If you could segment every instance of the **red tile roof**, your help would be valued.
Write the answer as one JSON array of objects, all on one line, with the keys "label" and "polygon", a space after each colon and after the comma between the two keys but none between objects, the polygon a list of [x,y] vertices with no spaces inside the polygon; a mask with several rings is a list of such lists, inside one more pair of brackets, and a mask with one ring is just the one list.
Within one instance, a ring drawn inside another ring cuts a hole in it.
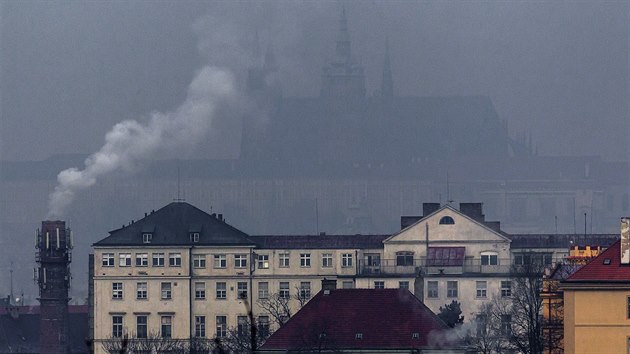
[{"label": "red tile roof", "polygon": [[[620,241],[617,241],[598,256],[591,261],[565,280],[565,283],[582,282],[626,282],[630,283],[630,265],[620,264]],[[606,264],[608,259],[610,264]]]},{"label": "red tile roof", "polygon": [[[266,341],[260,350],[304,350],[310,348],[333,349],[394,349],[439,347],[450,349],[460,348],[458,340],[452,341],[457,336],[447,336],[449,328],[417,298],[406,289],[334,289],[327,296],[321,291]],[[356,334],[361,334],[362,338],[358,339]],[[419,334],[414,339],[414,333]]]}]

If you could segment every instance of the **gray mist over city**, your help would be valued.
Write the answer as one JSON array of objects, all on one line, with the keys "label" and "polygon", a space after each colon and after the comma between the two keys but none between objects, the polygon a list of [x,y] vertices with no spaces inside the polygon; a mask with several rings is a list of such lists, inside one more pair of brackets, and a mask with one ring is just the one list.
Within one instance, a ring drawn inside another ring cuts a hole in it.
[{"label": "gray mist over city", "polygon": [[74,236],[71,297],[76,304],[86,303],[90,245],[172,202],[185,201],[208,213],[220,213],[229,224],[251,235],[392,234],[400,229],[401,216],[422,215],[422,203],[482,203],[486,219],[501,222],[501,229],[509,233],[573,234],[617,232],[620,217],[630,215],[628,180],[629,134],[629,10],[627,1],[328,1],[0,2],[0,248],[0,294],[23,294],[27,302],[36,303],[34,236],[43,219],[65,220]]}]

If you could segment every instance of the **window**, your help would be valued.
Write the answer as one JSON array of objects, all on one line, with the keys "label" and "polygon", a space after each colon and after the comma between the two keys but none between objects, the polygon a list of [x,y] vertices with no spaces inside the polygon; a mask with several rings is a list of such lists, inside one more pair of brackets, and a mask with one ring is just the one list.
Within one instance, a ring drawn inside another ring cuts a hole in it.
[{"label": "window", "polygon": [[216,316],[216,337],[221,338],[225,337],[227,333],[227,317],[225,316]]},{"label": "window", "polygon": [[630,297],[627,297],[627,318],[630,319]]},{"label": "window", "polygon": [[279,267],[289,267],[289,260],[290,254],[288,253],[279,253]]},{"label": "window", "polygon": [[352,267],[353,265],[353,258],[352,254],[342,254],[342,267]]},{"label": "window", "polygon": [[112,253],[103,253],[102,258],[102,266],[105,267],[113,267],[115,264],[114,258],[114,254]]},{"label": "window", "polygon": [[246,268],[247,266],[247,255],[245,254],[236,254],[238,255],[234,255],[235,267],[238,268]]},{"label": "window", "polygon": [[482,337],[486,335],[487,331],[487,315],[485,314],[478,314],[475,319],[476,323],[477,333],[477,337]]},{"label": "window", "polygon": [[396,265],[399,266],[412,266],[413,264],[413,258],[414,254],[413,252],[409,252],[403,251],[405,252],[396,252]]},{"label": "window", "polygon": [[476,281],[476,297],[479,298],[486,298],[487,296],[487,282],[485,281]]},{"label": "window", "polygon": [[501,281],[501,296],[504,297],[511,297],[511,281]]},{"label": "window", "polygon": [[136,258],[135,265],[138,267],[144,267],[148,266],[148,254],[146,253],[138,253],[136,254]]},{"label": "window", "polygon": [[202,300],[206,298],[206,286],[205,282],[195,282],[195,299],[200,300]]},{"label": "window", "polygon": [[399,281],[399,288],[402,289],[409,289],[409,281]]},{"label": "window", "polygon": [[123,283],[121,282],[116,282],[112,283],[112,299],[123,299]]},{"label": "window", "polygon": [[219,299],[226,299],[227,287],[225,282],[217,282],[216,285],[216,298]]},{"label": "window", "polygon": [[438,288],[438,282],[436,281],[427,281],[427,297],[430,298],[437,298],[439,297]]},{"label": "window", "polygon": [[206,331],[205,333],[206,327],[206,320],[205,316],[195,316],[195,337],[204,338],[206,335]]},{"label": "window", "polygon": [[148,291],[147,284],[146,282],[139,282],[135,285],[137,285],[137,299],[141,299],[142,300],[147,299],[148,295]]},{"label": "window", "polygon": [[237,334],[240,338],[241,337],[247,336],[249,332],[248,327],[248,320],[247,316],[237,316]]},{"label": "window", "polygon": [[239,299],[246,299],[248,296],[248,283],[246,282],[238,282],[237,285],[237,295]]},{"label": "window", "polygon": [[280,282],[279,285],[279,297],[283,299],[289,299],[290,297],[290,295],[289,282]]},{"label": "window", "polygon": [[300,285],[300,298],[305,299],[309,299],[311,296],[311,283],[309,282],[301,282]]},{"label": "window", "polygon": [[451,217],[449,216],[445,216],[441,218],[439,222],[440,225],[451,225],[455,224],[454,219]]},{"label": "window", "polygon": [[269,292],[269,286],[268,282],[259,282],[258,285],[258,298],[260,299],[264,299],[268,298]]},{"label": "window", "polygon": [[114,338],[118,338],[122,337],[123,333],[123,316],[121,315],[113,315],[112,318],[112,337]]},{"label": "window", "polygon": [[332,267],[332,254],[330,253],[326,253],[322,254],[322,266],[323,268],[327,268]]},{"label": "window", "polygon": [[192,242],[197,243],[199,242],[200,234],[201,233],[195,232],[194,233],[190,233],[190,238]]},{"label": "window", "polygon": [[119,266],[122,267],[130,267],[131,265],[131,254],[129,253],[120,253],[119,256]]},{"label": "window", "polygon": [[214,256],[214,268],[226,268],[227,266],[227,258],[225,254],[217,254],[215,255]]},{"label": "window", "polygon": [[169,282],[162,282],[161,285],[161,299],[171,299],[172,297],[172,290],[171,283]]},{"label": "window", "polygon": [[258,319],[258,329],[259,333],[262,338],[266,338],[269,334],[270,325],[269,316],[259,316]]},{"label": "window", "polygon": [[511,327],[511,315],[501,315],[501,333],[505,336],[511,336],[512,332]]},{"label": "window", "polygon": [[498,265],[498,257],[497,253],[493,252],[482,252],[481,255],[481,265]]},{"label": "window", "polygon": [[148,316],[146,315],[137,315],[136,318],[136,337],[139,338],[147,338],[148,336]]},{"label": "window", "polygon": [[355,339],[363,339],[363,334],[361,333],[356,333],[355,335]]},{"label": "window", "polygon": [[172,267],[180,267],[181,265],[181,254],[179,253],[170,253],[169,256],[169,266]]},{"label": "window", "polygon": [[447,297],[452,298],[457,298],[458,296],[458,282],[456,281],[447,281]]},{"label": "window", "polygon": [[269,255],[258,255],[258,269],[268,269],[269,267]]},{"label": "window", "polygon": [[163,253],[153,253],[152,256],[152,265],[155,267],[163,267],[164,265],[165,258],[165,254]]},{"label": "window", "polygon": [[310,253],[301,253],[300,256],[300,267],[310,267],[311,265]]},{"label": "window", "polygon": [[353,281],[343,281],[342,284],[342,288],[345,289],[350,289],[354,288],[354,284]]},{"label": "window", "polygon": [[193,255],[193,268],[199,269],[204,268],[206,268],[206,256],[203,254],[195,254],[197,255]]},{"label": "window", "polygon": [[143,243],[151,243],[152,238],[152,234],[150,233],[143,233],[142,235],[143,239]]},{"label": "window", "polygon": [[165,316],[161,316],[161,337],[164,338],[171,338],[172,336],[172,316],[168,315],[163,315]]},{"label": "window", "polygon": [[385,288],[384,283],[384,281],[374,281],[374,288],[377,289],[383,289]]}]

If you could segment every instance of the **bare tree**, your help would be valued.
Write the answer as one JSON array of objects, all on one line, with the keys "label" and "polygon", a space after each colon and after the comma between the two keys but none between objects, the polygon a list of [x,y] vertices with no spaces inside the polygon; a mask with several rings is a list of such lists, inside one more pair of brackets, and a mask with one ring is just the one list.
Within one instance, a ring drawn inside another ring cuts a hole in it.
[{"label": "bare tree", "polygon": [[139,338],[125,334],[123,337],[111,337],[102,342],[103,349],[109,353],[125,354],[128,353],[159,353],[166,352],[176,354],[190,353],[190,345],[188,340],[177,339],[161,337],[158,333],[152,332],[145,337]]},{"label": "bare tree", "polygon": [[475,319],[471,321],[468,325],[467,342],[469,346],[477,352],[483,354],[489,354],[502,353],[510,347],[507,339],[501,330],[500,323],[497,319],[499,316],[500,311],[497,311],[496,306],[492,301],[481,305],[479,313]]},{"label": "bare tree", "polygon": [[[248,316],[247,321],[241,323],[236,327],[231,328],[227,331],[227,335],[223,338],[220,339],[221,346],[228,352],[235,353],[252,353],[265,342],[266,339],[270,336],[271,332],[270,332],[267,324],[255,323],[253,327]],[[252,337],[254,337],[254,342],[252,342]]]}]

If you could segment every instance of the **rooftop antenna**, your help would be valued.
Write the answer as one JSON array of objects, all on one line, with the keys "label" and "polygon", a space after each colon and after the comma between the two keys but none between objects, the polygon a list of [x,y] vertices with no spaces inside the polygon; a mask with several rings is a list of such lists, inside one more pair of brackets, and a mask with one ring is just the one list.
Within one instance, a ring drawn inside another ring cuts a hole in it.
[{"label": "rooftop antenna", "polygon": [[178,159],[177,168],[177,196],[175,200],[174,198],[174,201],[179,202],[185,201],[185,199],[180,196],[181,181],[180,176],[180,162]]},{"label": "rooftop antenna", "polygon": [[448,206],[449,205],[455,201],[450,198],[450,185],[449,176],[449,172],[447,169],[446,174],[446,190],[447,198],[446,202]]},{"label": "rooftop antenna", "polygon": [[557,214],[555,217],[554,215],[555,223],[555,233],[558,234],[558,219]]},{"label": "rooftop antenna", "polygon": [[318,203],[318,198],[315,198],[315,202],[316,220],[316,235],[319,235],[319,224]]},{"label": "rooftop antenna", "polygon": [[10,301],[9,299],[10,305],[12,305],[14,300],[13,287],[13,269],[14,263],[12,260],[10,263]]}]

